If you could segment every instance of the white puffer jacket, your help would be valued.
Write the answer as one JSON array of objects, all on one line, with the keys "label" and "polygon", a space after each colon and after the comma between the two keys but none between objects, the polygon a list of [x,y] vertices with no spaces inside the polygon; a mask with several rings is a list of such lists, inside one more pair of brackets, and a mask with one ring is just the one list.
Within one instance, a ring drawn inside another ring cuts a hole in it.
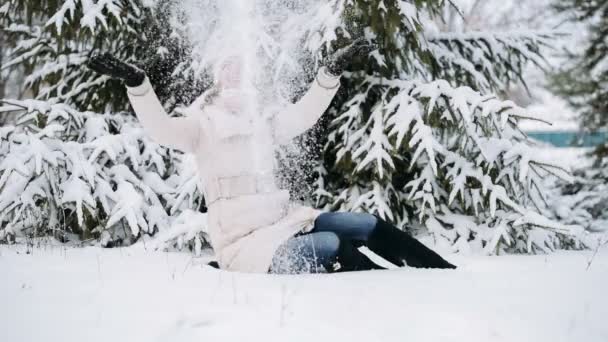
[{"label": "white puffer jacket", "polygon": [[300,101],[262,119],[232,114],[220,104],[203,106],[204,99],[199,98],[187,110],[190,115],[180,118],[168,117],[147,79],[141,86],[128,88],[129,99],[146,132],[160,144],[194,154],[203,180],[208,211],[209,235],[221,268],[236,271],[266,273],[270,266],[274,253],[281,244],[297,233],[309,231],[314,220],[320,212],[315,209],[292,204],[287,190],[278,189],[274,179],[275,163],[274,155],[276,144],[283,144],[311,128],[325,111],[339,88],[340,81],[321,68],[314,83]]}]

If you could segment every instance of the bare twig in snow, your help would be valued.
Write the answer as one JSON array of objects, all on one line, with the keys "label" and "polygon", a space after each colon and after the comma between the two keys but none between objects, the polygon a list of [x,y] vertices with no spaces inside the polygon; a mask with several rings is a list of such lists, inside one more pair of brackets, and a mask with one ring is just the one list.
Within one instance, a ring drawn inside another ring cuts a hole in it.
[{"label": "bare twig in snow", "polygon": [[193,259],[193,257],[190,257],[189,261],[186,264],[182,273],[182,275],[185,275],[185,273],[189,267],[192,263]]},{"label": "bare twig in snow", "polygon": [[101,271],[101,266],[100,259],[99,255],[96,255],[97,262],[98,276],[101,283],[103,285],[104,282],[103,279]]},{"label": "bare twig in snow", "polygon": [[606,241],[601,242],[601,241],[599,242],[594,251],[591,258],[588,262],[586,270],[589,270],[592,264],[594,259],[598,252],[601,247],[608,244],[608,239],[606,239]]},{"label": "bare twig in snow", "polygon": [[236,281],[234,275],[231,275],[231,281],[233,297],[233,304],[235,305],[238,303],[237,298]]},{"label": "bare twig in snow", "polygon": [[284,326],[285,317],[285,313],[287,309],[288,305],[287,296],[288,296],[287,289],[285,284],[282,284],[281,289],[281,298],[280,317],[279,326],[282,327]]}]

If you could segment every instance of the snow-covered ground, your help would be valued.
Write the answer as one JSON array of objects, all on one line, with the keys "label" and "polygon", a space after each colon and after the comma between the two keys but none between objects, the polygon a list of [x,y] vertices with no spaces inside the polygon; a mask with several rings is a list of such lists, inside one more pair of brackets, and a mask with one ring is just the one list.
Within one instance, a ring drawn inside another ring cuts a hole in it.
[{"label": "snow-covered ground", "polygon": [[172,341],[467,341],[554,342],[563,341],[608,342],[608,247],[600,251],[588,267],[593,252],[558,252],[552,255],[483,257],[447,256],[461,267],[454,271],[405,269],[329,275],[279,276],[228,273],[204,266],[204,261],[183,253],[148,252],[138,248],[105,250],[96,248],[75,249],[48,245],[28,250],[26,246],[0,246],[0,340],[8,342],[31,341]]}]

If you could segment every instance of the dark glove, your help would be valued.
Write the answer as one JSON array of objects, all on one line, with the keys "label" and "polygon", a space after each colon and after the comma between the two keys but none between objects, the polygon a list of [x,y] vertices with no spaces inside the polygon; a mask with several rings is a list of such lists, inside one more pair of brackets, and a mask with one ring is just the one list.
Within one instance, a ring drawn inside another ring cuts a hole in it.
[{"label": "dark glove", "polygon": [[366,55],[373,51],[376,47],[370,44],[367,40],[363,38],[359,38],[349,45],[345,47],[338,50],[330,56],[325,64],[329,72],[333,75],[337,76],[341,75],[344,71],[351,63],[354,56],[359,55]]},{"label": "dark glove", "polygon": [[133,65],[120,61],[108,53],[105,53],[100,55],[96,55],[90,58],[87,65],[90,69],[98,73],[109,76],[113,78],[124,80],[128,87],[135,87],[140,85],[144,82],[146,75],[144,71]]}]

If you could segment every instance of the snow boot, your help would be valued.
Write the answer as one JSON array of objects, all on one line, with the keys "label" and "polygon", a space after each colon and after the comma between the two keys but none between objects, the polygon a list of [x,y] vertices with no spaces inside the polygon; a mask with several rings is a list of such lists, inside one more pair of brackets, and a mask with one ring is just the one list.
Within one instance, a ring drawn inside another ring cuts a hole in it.
[{"label": "snow boot", "polygon": [[324,266],[329,273],[359,271],[381,269],[385,269],[385,268],[376,264],[372,261],[364,254],[348,239],[340,239],[340,243],[338,251],[335,257],[328,264]]},{"label": "snow boot", "polygon": [[430,268],[455,269],[456,267],[407,233],[398,229],[398,228],[376,216],[377,220],[376,226],[370,235],[367,242],[367,247],[374,252],[388,261],[398,266],[408,266],[418,268]]}]

